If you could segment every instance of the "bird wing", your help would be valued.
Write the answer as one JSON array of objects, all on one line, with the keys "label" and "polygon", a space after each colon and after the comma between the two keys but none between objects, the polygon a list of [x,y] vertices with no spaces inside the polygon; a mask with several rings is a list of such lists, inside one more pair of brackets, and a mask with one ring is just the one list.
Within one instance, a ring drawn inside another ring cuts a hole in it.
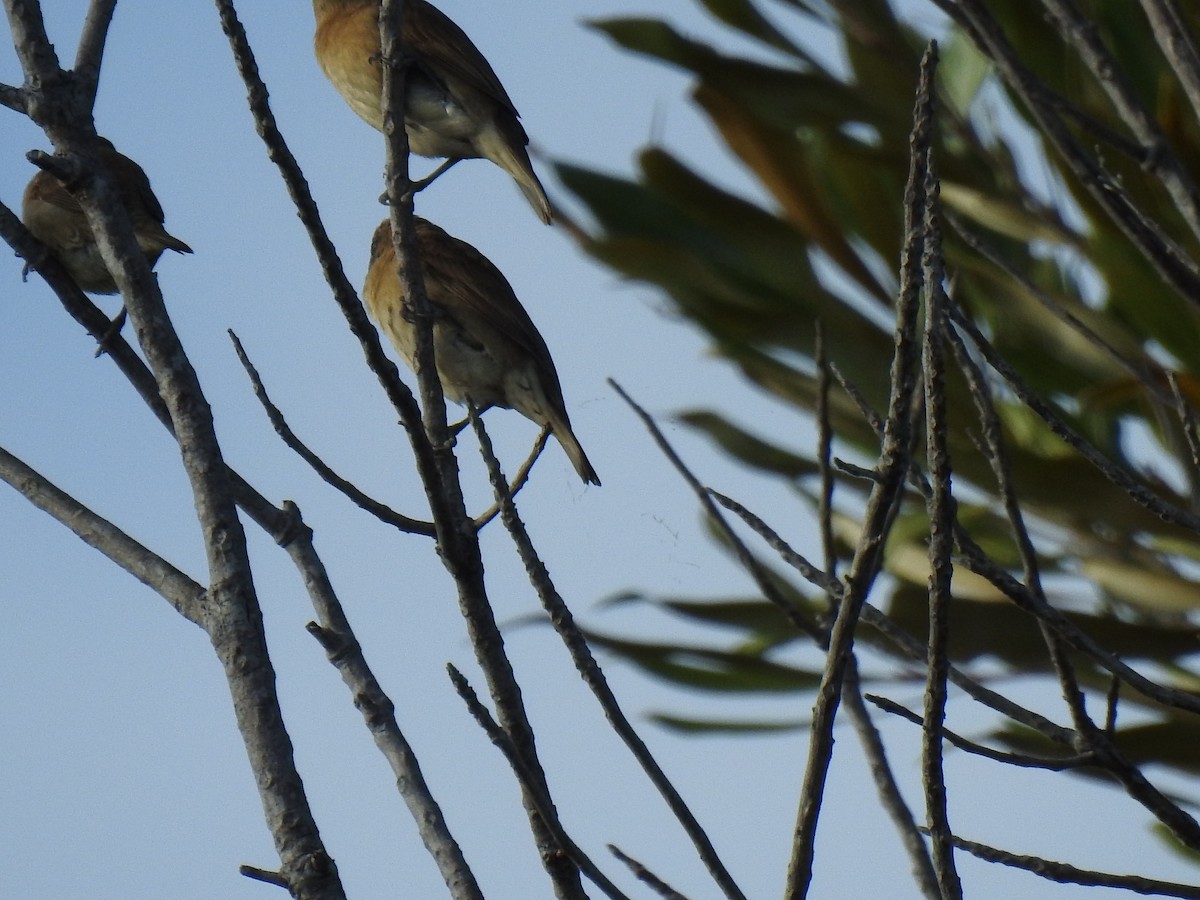
[{"label": "bird wing", "polygon": [[160,225],[165,221],[165,213],[158,199],[152,190],[148,177],[140,166],[132,160],[115,150],[104,153],[104,158],[111,174],[115,180],[118,190],[126,194],[127,207],[131,209],[141,209]]},{"label": "bird wing", "polygon": [[[161,224],[165,217],[162,207],[152,190],[148,178],[140,167],[130,159],[116,151],[108,141],[101,139],[101,155],[114,181],[118,195],[125,199],[127,207],[142,209]],[[83,210],[78,201],[57,178],[45,172],[38,186],[38,198],[44,202],[67,211],[79,213]]]},{"label": "bird wing", "polygon": [[438,241],[422,240],[421,246],[427,286],[436,285],[439,296],[430,298],[469,330],[469,322],[475,320],[499,333],[514,344],[534,361],[547,397],[561,410],[564,406],[561,387],[548,346],[502,273],[479,251],[471,245],[442,232]]},{"label": "bird wing", "polygon": [[439,10],[424,0],[407,3],[405,29],[407,41],[413,51],[435,70],[442,70],[488,96],[497,103],[511,112],[514,117],[518,116],[516,108],[488,61],[459,26]]},{"label": "bird wing", "polygon": [[35,190],[37,200],[71,213],[82,213],[82,208],[76,198],[72,196],[61,182],[47,171],[41,170],[36,176]]}]

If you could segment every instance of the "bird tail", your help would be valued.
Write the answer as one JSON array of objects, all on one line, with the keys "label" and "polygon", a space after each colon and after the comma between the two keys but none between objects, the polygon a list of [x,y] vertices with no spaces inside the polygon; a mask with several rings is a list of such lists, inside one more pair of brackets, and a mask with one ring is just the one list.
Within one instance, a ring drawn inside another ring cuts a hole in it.
[{"label": "bird tail", "polygon": [[162,238],[161,242],[164,249],[169,249],[179,253],[183,253],[192,254],[194,251],[190,246],[181,240],[171,235],[164,230],[162,233]]},{"label": "bird tail", "polygon": [[554,423],[553,432],[579,475],[584,482],[600,486],[601,482],[580,444],[569,426],[564,423]]},{"label": "bird tail", "polygon": [[534,171],[523,141],[499,128],[489,129],[478,137],[476,143],[483,156],[489,159],[513,177],[520,189],[544,224],[550,224],[553,217],[550,201]]}]

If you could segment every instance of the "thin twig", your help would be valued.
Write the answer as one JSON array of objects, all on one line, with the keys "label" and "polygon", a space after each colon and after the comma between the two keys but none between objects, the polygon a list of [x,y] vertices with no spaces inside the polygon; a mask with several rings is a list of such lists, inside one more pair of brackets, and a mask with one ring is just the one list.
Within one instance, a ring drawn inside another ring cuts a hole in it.
[{"label": "thin twig", "polygon": [[843,703],[862,744],[881,803],[896,826],[911,863],[913,877],[927,900],[943,900],[936,872],[925,841],[910,809],[904,799],[887,756],[882,739],[867,710],[861,688],[861,680],[856,659],[852,654],[843,687]]},{"label": "thin twig", "polygon": [[[996,750],[963,737],[951,730],[943,728],[941,732],[943,737],[955,747],[969,753],[994,761],[1017,767],[1039,769],[1051,771],[1065,771],[1099,766],[1094,756],[1088,754],[1057,758],[1038,757]],[[925,721],[924,717],[887,698],[869,693],[865,698],[884,711],[922,727]]]},{"label": "thin twig", "polygon": [[517,512],[489,436],[477,411],[471,405],[469,413],[501,512],[501,516],[525,567],[527,575],[550,619],[551,623],[571,654],[572,660],[585,683],[593,693],[614,730],[646,773],[692,841],[701,859],[724,894],[731,900],[745,900],[745,896],[721,861],[706,833],[626,717],[573,616],[554,584],[544,563],[539,557]]},{"label": "thin twig", "polygon": [[718,503],[739,517],[749,528],[762,537],[769,547],[813,585],[823,590],[835,600],[839,601],[843,593],[843,585],[835,578],[816,567],[802,555],[796,551],[760,518],[738,502],[716,490],[711,488],[707,491]]},{"label": "thin twig", "polygon": [[[819,484],[818,522],[826,577],[837,582],[837,551],[833,530],[833,505],[834,483],[831,461],[832,455],[833,431],[830,414],[829,401],[832,382],[823,325],[819,319],[815,324],[815,361],[818,373],[815,415],[818,427],[817,446],[817,459]],[[833,591],[827,591],[830,616],[836,612],[838,602]]]},{"label": "thin twig", "polygon": [[1116,732],[1121,681],[1117,678],[1112,676],[1106,698],[1106,712],[1104,728],[1105,733],[1111,738],[1115,738]]},{"label": "thin twig", "polygon": [[[954,684],[980,703],[1041,734],[1049,740],[1064,746],[1072,746],[1073,732],[1055,724],[1039,714],[1022,707],[971,678],[956,667],[950,666],[949,677]],[[818,588],[835,592],[835,596],[840,599],[843,592],[843,584],[828,580],[823,573],[813,567],[762,520],[736,502],[714,491],[709,492],[736,514],[787,562]],[[926,661],[926,648],[921,642],[900,627],[885,614],[868,603],[862,609],[862,621],[875,629],[905,658],[914,663],[924,665]]]},{"label": "thin twig", "polygon": [[416,329],[415,371],[421,400],[419,421],[404,419],[414,445],[420,473],[436,528],[438,555],[456,584],[460,609],[503,728],[518,753],[529,786],[523,790],[524,804],[538,854],[560,900],[582,900],[586,897],[575,862],[558,851],[556,836],[563,831],[550,798],[551,792],[537,754],[534,733],[523,703],[522,696],[487,594],[477,527],[466,511],[457,459],[447,426],[445,402],[435,362],[433,335],[433,311],[426,292],[413,221],[413,183],[409,175],[409,148],[405,120],[405,86],[410,60],[401,36],[404,0],[383,0],[378,8],[383,89],[381,98],[386,152],[385,179],[398,273]]},{"label": "thin twig", "polygon": [[1194,235],[1200,236],[1200,201],[1196,187],[1179,159],[1172,151],[1155,118],[1140,100],[1133,86],[1124,75],[1117,61],[1099,38],[1095,23],[1085,18],[1071,0],[1041,0],[1065,41],[1074,46],[1078,55],[1108,95],[1118,116],[1143,146],[1147,166],[1163,184],[1180,214],[1188,224]]},{"label": "thin twig", "polygon": [[637,415],[663,453],[692,489],[709,519],[733,548],[739,562],[752,577],[765,598],[779,609],[798,630],[812,638],[820,646],[824,646],[827,639],[819,625],[780,592],[765,569],[756,559],[717,508],[708,490],[687,467],[649,414],[629,396],[617,382],[609,378],[608,382]]},{"label": "thin twig", "polygon": [[926,504],[931,527],[928,554],[930,564],[928,654],[922,733],[922,770],[933,861],[944,900],[962,900],[962,884],[954,862],[943,759],[942,733],[947,701],[947,676],[949,664],[950,609],[956,506],[951,487],[952,469],[948,448],[944,332],[948,330],[938,207],[940,187],[932,152],[925,166],[924,254],[922,263],[926,302],[922,354],[926,424],[926,453],[932,490]]},{"label": "thin twig", "polygon": [[1183,17],[1175,0],[1141,0],[1141,4],[1160,49],[1171,66],[1185,95],[1189,100],[1195,116],[1200,117],[1200,50]]},{"label": "thin twig", "polygon": [[1123,352],[1074,313],[1043,290],[1027,275],[1014,266],[990,244],[985,241],[964,222],[960,216],[947,210],[945,218],[959,236],[966,244],[1015,281],[1046,310],[1066,324],[1086,340],[1107,354],[1153,395],[1166,404],[1171,398],[1162,385],[1161,369],[1151,362],[1135,358]]},{"label": "thin twig", "polygon": [[[508,489],[509,495],[515,498],[527,483],[533,467],[545,448],[552,431],[551,426],[547,424],[542,427],[536,440],[526,460],[518,470]],[[474,520],[476,529],[481,529],[495,518],[501,512],[501,504],[497,502]]]},{"label": "thin twig", "polygon": [[1145,895],[1153,895],[1200,900],[1200,887],[1168,882],[1136,876],[1119,875],[1084,869],[1038,857],[1014,854],[956,836],[955,845],[981,859],[1028,871],[1041,877],[1059,883],[1071,883],[1092,886],[1122,889]]},{"label": "thin twig", "polygon": [[255,396],[263,407],[274,430],[284,443],[313,469],[317,475],[360,507],[386,524],[392,525],[402,532],[430,536],[434,534],[434,524],[404,515],[368,495],[351,482],[341,477],[299,438],[290,427],[279,408],[271,401],[257,369],[249,359],[239,338],[232,330],[227,330],[238,357],[251,380]]},{"label": "thin twig", "polygon": [[1009,87],[1022,100],[1040,131],[1057,151],[1071,173],[1172,289],[1187,302],[1200,305],[1200,273],[1194,261],[1165,238],[1136,205],[1127,190],[1105,170],[1103,166],[1081,148],[1057,113],[1049,92],[1021,60],[998,23],[981,0],[934,0],[935,4],[967,32],[983,54],[991,59]]},{"label": "thin twig", "polygon": [[1197,425],[1193,411],[1184,397],[1177,374],[1171,370],[1167,375],[1174,401],[1174,406],[1189,452],[1187,459],[1189,476],[1189,482],[1192,487],[1192,501],[1194,512],[1200,505],[1200,437],[1197,433]]},{"label": "thin twig", "polygon": [[455,690],[463,700],[472,716],[505,757],[525,792],[541,810],[543,822],[548,823],[560,848],[605,895],[616,900],[630,900],[599,869],[586,854],[567,834],[557,819],[552,802],[541,787],[540,780],[527,770],[521,753],[505,730],[497,723],[460,671],[449,663],[446,668]]},{"label": "thin twig", "polygon": [[678,892],[651,872],[639,861],[627,855],[613,844],[608,844],[607,848],[614,856],[628,867],[638,880],[650,887],[657,895],[665,900],[687,900],[686,896]]},{"label": "thin twig", "polygon": [[335,666],[352,692],[355,706],[361,713],[378,747],[392,768],[398,790],[410,811],[425,846],[437,864],[453,900],[483,900],[484,895],[424,778],[415,754],[400,728],[395,716],[395,705],[383,690],[367,663],[361,646],[353,634],[339,602],[330,588],[319,592],[319,610],[326,625],[311,622],[305,627],[322,645],[330,662]]},{"label": "thin twig", "polygon": [[861,536],[846,578],[846,587],[830,637],[828,657],[814,707],[808,754],[784,896],[788,900],[803,900],[811,882],[817,823],[833,747],[833,728],[842,690],[842,684],[859,616],[883,563],[883,548],[902,497],[910,462],[911,404],[917,387],[917,343],[915,336],[920,289],[920,262],[925,201],[923,180],[925,165],[932,144],[931,115],[933,100],[932,76],[936,65],[936,48],[931,43],[922,59],[911,143],[911,162],[905,197],[905,247],[901,267],[901,290],[897,308],[895,333],[896,347],[891,370],[889,407],[878,468],[881,478],[871,487]]}]

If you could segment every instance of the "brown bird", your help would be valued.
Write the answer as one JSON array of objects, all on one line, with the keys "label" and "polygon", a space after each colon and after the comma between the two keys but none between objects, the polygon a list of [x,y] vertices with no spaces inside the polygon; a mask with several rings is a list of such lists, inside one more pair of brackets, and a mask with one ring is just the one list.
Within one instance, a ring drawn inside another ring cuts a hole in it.
[{"label": "brown bird", "polygon": [[[571,428],[557,373],[545,342],[501,272],[479,250],[420,217],[413,218],[428,298],[434,309],[434,349],[438,373],[445,395],[458,403],[469,401],[481,410],[494,406],[514,409],[539,425],[549,425],[583,481],[598,485],[600,481]],[[411,368],[414,364],[417,333],[405,303],[389,219],[383,221],[373,235],[369,268],[363,292],[370,313]]]},{"label": "brown bird", "polygon": [[[405,97],[405,124],[411,151],[425,157],[487,158],[513,177],[543,222],[551,222],[550,203],[532,167],[526,148],[529,141],[514,105],[487,60],[466,35],[454,22],[425,0],[409,0],[405,3],[400,37],[414,62],[407,75]],[[380,0],[312,0],[316,19],[315,50],[319,65],[353,111],[378,130],[383,130],[381,46],[379,28]]]},{"label": "brown bird", "polygon": [[[62,182],[45,170],[39,170],[28,183],[23,196],[23,219],[26,226],[49,250],[68,272],[82,291],[100,294],[118,293],[118,286],[102,259],[91,228],[79,203]],[[100,153],[126,206],[137,241],[152,268],[166,248],[181,253],[193,253],[187,244],[171,235],[163,227],[164,213],[145,173],[137,163],[118,152],[108,140],[100,138]]]}]

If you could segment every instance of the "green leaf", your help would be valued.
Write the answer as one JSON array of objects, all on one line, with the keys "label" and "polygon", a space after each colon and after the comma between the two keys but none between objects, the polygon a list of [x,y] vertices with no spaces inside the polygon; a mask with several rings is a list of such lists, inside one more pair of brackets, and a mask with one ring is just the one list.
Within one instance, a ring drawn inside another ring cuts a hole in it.
[{"label": "green leaf", "polygon": [[710,411],[691,411],[678,414],[676,418],[693,428],[704,433],[726,452],[754,469],[791,478],[797,478],[814,473],[818,470],[815,462],[756,437],[731,423],[724,417]]},{"label": "green leaf", "polygon": [[670,730],[682,733],[697,735],[712,734],[728,734],[752,736],[777,734],[796,731],[809,727],[809,722],[800,720],[789,722],[743,721],[691,718],[673,714],[655,713],[649,716],[650,720]]},{"label": "green leaf", "polygon": [[682,687],[711,691],[745,693],[792,693],[812,690],[820,681],[821,672],[801,669],[767,660],[756,654],[724,651],[692,646],[624,640],[589,631],[585,633],[589,642],[612,653],[655,677]]},{"label": "green leaf", "polygon": [[749,0],[701,0],[703,6],[709,10],[715,17],[738,30],[771,46],[794,56],[805,62],[811,62],[811,57],[767,19],[762,14]]}]

